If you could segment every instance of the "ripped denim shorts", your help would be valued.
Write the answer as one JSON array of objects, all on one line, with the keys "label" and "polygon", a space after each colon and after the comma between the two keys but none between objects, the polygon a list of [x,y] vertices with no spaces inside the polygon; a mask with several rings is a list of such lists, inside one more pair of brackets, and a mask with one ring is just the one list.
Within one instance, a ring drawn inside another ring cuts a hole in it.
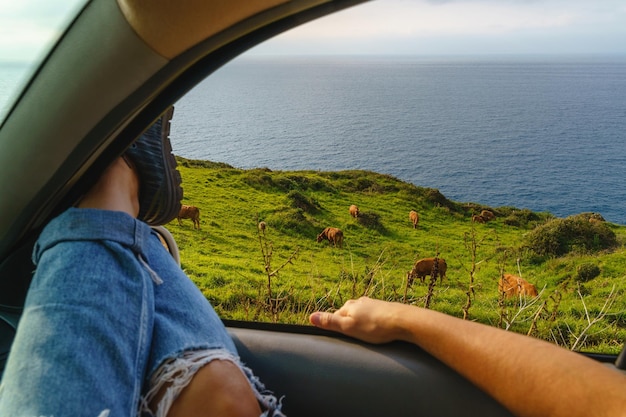
[{"label": "ripped denim shorts", "polygon": [[[280,403],[240,361],[234,344],[212,306],[169,255],[149,226],[123,213],[91,209],[72,208],[50,222],[40,236],[34,250],[33,259],[37,266],[0,387],[0,416],[24,417],[119,416],[165,416],[176,397],[202,366],[215,359],[233,361],[247,377],[262,409],[263,416],[282,416]],[[168,387],[154,411],[147,405],[164,386]]]}]

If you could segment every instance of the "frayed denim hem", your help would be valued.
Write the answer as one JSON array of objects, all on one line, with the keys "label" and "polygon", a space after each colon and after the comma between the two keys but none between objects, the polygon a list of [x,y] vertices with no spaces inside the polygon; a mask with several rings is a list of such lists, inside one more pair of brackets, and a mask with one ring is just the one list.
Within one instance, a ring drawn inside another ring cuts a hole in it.
[{"label": "frayed denim hem", "polygon": [[[261,417],[287,417],[281,412],[282,404],[282,399],[277,399],[270,391],[266,390],[264,386],[248,367],[244,366],[236,356],[226,349],[208,349],[208,350],[186,351],[179,357],[169,360],[159,367],[151,379],[151,389],[141,398],[139,416],[166,417],[172,405],[181,392],[189,383],[198,370],[213,360],[227,360],[237,365],[248,380],[262,409]],[[169,385],[157,406],[155,412],[148,406],[165,385]]]}]

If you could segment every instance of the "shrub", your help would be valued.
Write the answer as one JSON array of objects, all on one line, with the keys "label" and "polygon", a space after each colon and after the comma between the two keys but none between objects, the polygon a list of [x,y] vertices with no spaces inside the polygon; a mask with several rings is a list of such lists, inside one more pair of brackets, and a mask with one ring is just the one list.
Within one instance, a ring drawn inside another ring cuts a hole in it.
[{"label": "shrub", "polygon": [[449,211],[456,212],[461,211],[459,205],[446,198],[438,189],[428,188],[425,191],[425,196],[426,200],[432,204],[437,207],[446,207]]},{"label": "shrub", "polygon": [[319,232],[315,226],[304,216],[303,210],[296,208],[292,209],[288,209],[273,213],[267,216],[266,220],[268,224],[286,234],[292,236],[302,236],[308,238],[315,237]]},{"label": "shrub", "polygon": [[308,176],[302,175],[290,174],[286,177],[301,190],[325,191],[330,192],[336,192],[336,189],[327,181],[317,176]]},{"label": "shrub", "polygon": [[312,197],[307,196],[296,190],[292,190],[286,196],[290,203],[291,207],[295,208],[300,209],[306,213],[313,214],[318,212],[321,208],[318,202],[311,198]]},{"label": "shrub", "polygon": [[372,212],[361,212],[357,218],[357,221],[363,226],[369,229],[375,230],[381,233],[381,234],[385,234],[387,231],[381,221],[379,214]]},{"label": "shrub", "polygon": [[581,253],[598,251],[613,248],[617,246],[617,239],[615,234],[605,223],[594,223],[590,222],[583,216],[571,216],[564,219],[554,219],[536,228],[526,236],[526,245],[539,255],[556,256],[561,256],[571,252],[577,252]]},{"label": "shrub", "polygon": [[521,227],[527,227],[529,223],[540,220],[540,217],[535,213],[527,209],[523,209],[519,210],[513,210],[504,218],[503,223],[510,226]]},{"label": "shrub", "polygon": [[276,187],[273,180],[272,176],[267,171],[260,169],[256,169],[252,170],[246,171],[242,177],[243,181],[250,186],[259,190],[268,190]]},{"label": "shrub", "polygon": [[589,263],[583,263],[577,267],[576,280],[580,282],[586,282],[596,277],[601,273],[600,269],[597,265]]},{"label": "shrub", "polygon": [[184,158],[179,156],[175,156],[178,165],[186,167],[206,168],[211,169],[235,169],[234,167],[226,163],[220,162],[215,162],[203,160],[197,160]]}]

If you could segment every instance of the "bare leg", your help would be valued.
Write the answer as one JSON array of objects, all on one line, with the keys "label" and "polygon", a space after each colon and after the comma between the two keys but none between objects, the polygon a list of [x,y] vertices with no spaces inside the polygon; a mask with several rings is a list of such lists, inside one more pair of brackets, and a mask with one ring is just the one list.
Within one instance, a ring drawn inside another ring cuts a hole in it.
[{"label": "bare leg", "polygon": [[[179,396],[174,402],[167,417],[190,416],[211,416],[256,417],[260,416],[261,412],[258,402],[252,389],[247,379],[238,367],[230,361],[214,360],[200,369],[186,388],[182,390]],[[139,204],[138,195],[140,183],[135,172],[122,158],[118,158],[104,172],[98,181],[79,203],[79,207],[121,211],[136,217],[139,212]],[[154,411],[162,395],[157,395],[151,407]]]},{"label": "bare leg", "polygon": [[124,159],[120,157],[113,162],[103,173],[98,181],[83,198],[78,205],[81,208],[93,208],[116,211],[121,211],[136,217],[139,212],[139,202],[138,198],[139,190],[139,181],[137,176]]},{"label": "bare leg", "polygon": [[[262,414],[258,403],[247,379],[236,365],[229,361],[221,360],[213,360],[199,370],[188,385],[174,402],[167,416],[172,417],[201,416],[210,417],[214,416],[257,417]],[[159,395],[154,402],[158,403]],[[157,408],[151,404],[152,409]]]}]

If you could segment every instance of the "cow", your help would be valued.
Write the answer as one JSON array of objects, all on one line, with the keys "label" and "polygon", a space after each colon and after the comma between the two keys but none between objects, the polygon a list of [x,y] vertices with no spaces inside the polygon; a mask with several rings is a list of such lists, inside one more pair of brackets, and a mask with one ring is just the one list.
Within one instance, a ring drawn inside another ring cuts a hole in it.
[{"label": "cow", "polygon": [[589,221],[592,222],[605,222],[605,220],[601,214],[599,213],[591,213],[589,217]]},{"label": "cow", "polygon": [[358,218],[360,212],[358,206],[357,206],[353,204],[349,208],[349,212],[352,218]]},{"label": "cow", "polygon": [[506,298],[510,298],[518,296],[527,296],[536,297],[538,296],[538,292],[535,286],[522,278],[514,275],[505,273],[499,280],[498,285],[498,292],[503,293]]},{"label": "cow", "polygon": [[267,225],[265,221],[261,221],[258,223],[258,227],[259,231],[265,234],[265,231],[267,227]]},{"label": "cow", "polygon": [[[407,277],[407,282],[408,286],[411,286],[415,278],[419,278],[423,284],[426,276],[432,276],[433,271],[433,267],[435,263],[435,258],[430,258],[426,258],[416,261],[412,269],[408,272]],[[446,274],[447,266],[445,259],[441,258],[438,258],[438,267],[437,274],[439,277],[441,283]]]},{"label": "cow", "polygon": [[594,224],[598,224],[606,221],[602,215],[599,213],[591,213],[589,216],[589,223]]},{"label": "cow", "polygon": [[200,229],[200,211],[197,207],[190,205],[182,205],[177,218],[179,226],[183,226],[182,225],[181,219],[192,219],[194,229]]},{"label": "cow", "polygon": [[480,215],[473,215],[472,218],[472,222],[481,223],[486,223],[485,218]]},{"label": "cow", "polygon": [[495,219],[495,215],[492,211],[486,210],[482,210],[480,214],[480,215],[484,220],[486,222],[490,221],[494,219]]},{"label": "cow", "polygon": [[317,237],[317,241],[318,243],[325,239],[329,240],[329,243],[336,247],[342,247],[343,241],[343,237],[344,239],[343,233],[340,229],[332,227],[326,227]]},{"label": "cow", "polygon": [[415,210],[411,210],[409,213],[409,218],[413,225],[414,230],[415,229],[418,227],[419,219],[419,215]]}]

